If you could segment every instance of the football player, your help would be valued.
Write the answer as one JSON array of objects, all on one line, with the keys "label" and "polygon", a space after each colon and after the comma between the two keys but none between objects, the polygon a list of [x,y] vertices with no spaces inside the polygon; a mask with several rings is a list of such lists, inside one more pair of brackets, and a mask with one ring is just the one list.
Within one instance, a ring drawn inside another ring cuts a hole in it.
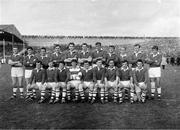
[{"label": "football player", "polygon": [[121,47],[120,49],[119,60],[120,64],[119,62],[119,67],[122,67],[122,61],[127,60],[129,63],[129,58],[130,58],[127,52],[126,53],[126,48],[125,47]]},{"label": "football player", "polygon": [[120,80],[118,85],[119,89],[119,103],[122,103],[123,101],[123,99],[128,98],[128,96],[127,98],[129,91],[130,93],[130,102],[133,103],[134,101],[133,102],[134,93],[133,78],[132,71],[130,67],[128,66],[128,62],[129,61],[125,60],[122,62],[122,66],[119,70],[119,80]]},{"label": "football player", "polygon": [[161,99],[161,88],[160,83],[161,73],[161,69],[160,67],[162,59],[162,55],[158,50],[158,46],[153,46],[152,49],[152,51],[149,56],[146,62],[150,65],[149,71],[149,75],[151,87],[151,98],[154,99],[156,88],[157,86],[158,99]]},{"label": "football player", "polygon": [[114,100],[114,103],[118,102],[117,101],[118,88],[117,84],[118,86],[118,80],[119,72],[117,67],[115,67],[114,59],[110,59],[108,63],[108,68],[106,69],[105,80],[105,102],[108,102],[108,90],[109,88],[113,88],[114,92],[114,98],[113,96]]},{"label": "football player", "polygon": [[82,70],[82,78],[81,78],[83,82],[82,82],[81,86],[82,85],[84,89],[88,89],[87,88],[89,89],[89,93],[88,97],[89,103],[92,99],[94,86],[94,80],[95,82],[94,75],[95,74],[92,68],[91,66],[90,68],[90,64],[89,61],[84,61],[84,66]]},{"label": "football player", "polygon": [[60,90],[61,88],[62,90],[62,98],[61,103],[65,103],[66,94],[67,88],[67,83],[70,77],[69,76],[69,71],[65,66],[65,65],[64,61],[60,61],[59,64],[59,66],[57,70],[56,71],[56,76],[55,74],[56,83],[58,83],[58,85],[55,91],[56,95],[56,98],[54,102],[55,103],[59,102]]},{"label": "football player", "polygon": [[78,101],[78,98],[80,92],[81,101],[82,99],[82,102],[85,98],[83,89],[81,85],[80,86],[81,82],[81,78],[82,74],[81,70],[79,66],[77,66],[77,60],[75,59],[74,58],[71,62],[72,65],[69,69],[70,76],[70,80],[67,85],[67,96],[69,101],[70,99],[70,88],[75,88],[75,99],[74,97],[73,101]]},{"label": "football player", "polygon": [[100,58],[101,59],[97,59],[96,66],[94,69],[95,75],[94,73],[95,78],[94,76],[95,82],[95,86],[93,92],[93,97],[91,103],[94,103],[97,92],[97,89],[100,88],[100,92],[101,102],[103,105],[104,101],[104,94],[105,88],[104,81],[106,69],[107,68],[103,67],[102,63],[102,59]]},{"label": "football player", "polygon": [[19,54],[18,53],[18,49],[15,45],[13,48],[13,53],[10,58],[8,62],[9,65],[11,65],[11,75],[12,81],[13,91],[13,95],[9,98],[12,99],[16,98],[16,95],[18,87],[19,85],[20,97],[20,98],[24,98],[23,95],[23,83],[22,85],[23,75],[24,75],[23,72],[23,57]]},{"label": "football player", "polygon": [[[40,66],[42,66],[42,62],[41,61],[37,61],[36,63],[36,67],[37,68],[33,69],[30,80],[30,85],[28,89],[29,91],[27,92],[33,92],[30,90],[35,89],[39,89],[41,93],[41,98],[38,103],[43,103],[45,100],[45,87],[44,82],[45,84],[46,71]],[[31,98],[29,99],[33,99],[33,95],[31,93]]]},{"label": "football player", "polygon": [[135,89],[138,101],[144,103],[145,101],[146,94],[147,90],[148,74],[148,73],[147,69],[143,67],[143,62],[140,58],[137,62],[137,66],[135,70],[134,71],[133,76],[135,87]]}]

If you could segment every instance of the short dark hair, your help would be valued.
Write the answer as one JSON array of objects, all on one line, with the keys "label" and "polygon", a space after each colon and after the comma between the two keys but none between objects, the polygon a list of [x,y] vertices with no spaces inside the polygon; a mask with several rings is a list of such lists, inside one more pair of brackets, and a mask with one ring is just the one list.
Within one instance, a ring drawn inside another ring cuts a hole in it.
[{"label": "short dark hair", "polygon": [[136,63],[140,62],[142,63],[144,62],[140,59],[138,59]]},{"label": "short dark hair", "polygon": [[97,61],[95,62],[102,61],[102,58],[99,58],[95,60]]},{"label": "short dark hair", "polygon": [[113,61],[115,63],[114,59],[109,59],[108,63],[110,63],[110,61]]},{"label": "short dark hair", "polygon": [[45,50],[46,52],[46,48],[44,47],[42,47],[41,50]]},{"label": "short dark hair", "polygon": [[100,45],[101,47],[101,42],[96,42],[95,45]]},{"label": "short dark hair", "polygon": [[128,63],[126,64],[130,63],[126,60],[123,60],[122,63]]},{"label": "short dark hair", "polygon": [[37,60],[36,63],[37,65],[38,63],[41,64],[43,63],[39,60]]},{"label": "short dark hair", "polygon": [[72,42],[71,41],[68,45],[68,47],[71,45],[75,46],[76,45]]},{"label": "short dark hair", "polygon": [[64,61],[60,61],[59,64],[61,63],[65,65],[65,62]]},{"label": "short dark hair", "polygon": [[135,44],[134,47],[138,46],[140,49],[141,45],[139,44]]},{"label": "short dark hair", "polygon": [[30,46],[28,47],[27,48],[28,51],[29,49],[32,50],[34,49]]},{"label": "short dark hair", "polygon": [[77,59],[73,59],[72,58],[71,63],[73,62],[76,62],[77,64]]},{"label": "short dark hair", "polygon": [[87,60],[86,59],[83,63],[83,64],[88,63],[89,65],[89,61]]},{"label": "short dark hair", "polygon": [[115,49],[115,46],[114,45],[110,45],[109,48],[111,48]]},{"label": "short dark hair", "polygon": [[152,49],[158,50],[158,46],[153,46]]},{"label": "short dark hair", "polygon": [[80,46],[86,45],[84,46],[88,46],[87,43],[82,43],[82,45]]},{"label": "short dark hair", "polygon": [[60,45],[58,44],[54,46],[54,48],[59,47],[60,49]]}]

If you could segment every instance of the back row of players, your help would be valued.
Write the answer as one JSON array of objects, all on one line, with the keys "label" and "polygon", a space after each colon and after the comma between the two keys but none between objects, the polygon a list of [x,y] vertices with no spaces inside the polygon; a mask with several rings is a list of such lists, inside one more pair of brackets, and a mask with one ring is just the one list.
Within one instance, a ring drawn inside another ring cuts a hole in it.
[{"label": "back row of players", "polygon": [[[128,92],[131,104],[136,100],[140,102],[145,102],[147,90],[147,83],[150,78],[151,98],[154,99],[156,88],[157,90],[157,98],[160,99],[161,97],[161,88],[160,84],[161,70],[160,66],[162,58],[161,54],[158,50],[158,46],[153,46],[151,53],[147,55],[141,50],[141,46],[138,44],[134,45],[134,50],[132,50],[132,54],[130,55],[126,52],[126,48],[121,48],[120,53],[118,56],[115,52],[115,46],[109,46],[109,50],[110,51],[106,52],[102,49],[100,41],[95,44],[96,48],[94,51],[90,51],[87,44],[85,43],[82,44],[82,51],[75,51],[75,43],[68,43],[69,50],[65,52],[61,52],[59,44],[55,46],[55,52],[49,56],[46,53],[46,48],[41,48],[40,55],[36,56],[33,53],[33,47],[27,47],[27,56],[22,56],[18,51],[17,47],[13,47],[13,53],[11,57],[8,62],[11,66],[11,72],[13,91],[13,96],[10,98],[12,99],[16,98],[17,89],[19,88],[20,94],[20,98],[24,98],[23,82],[23,77],[25,77],[26,83],[26,99],[30,99],[32,100],[36,98],[36,89],[40,90],[41,96],[39,103],[43,103],[45,100],[45,94],[47,89],[50,88],[51,90],[51,97],[49,103],[65,102],[68,100],[77,101],[80,99],[83,103],[85,100],[85,96],[84,92],[88,87],[88,102],[94,103],[97,93],[97,89],[100,88],[100,99],[101,103],[108,102],[108,91],[110,88],[113,89],[113,100],[116,104],[117,102],[122,103]],[[74,88],[74,96],[72,96],[70,89]],[[149,64],[150,68],[144,67],[144,63]]]}]

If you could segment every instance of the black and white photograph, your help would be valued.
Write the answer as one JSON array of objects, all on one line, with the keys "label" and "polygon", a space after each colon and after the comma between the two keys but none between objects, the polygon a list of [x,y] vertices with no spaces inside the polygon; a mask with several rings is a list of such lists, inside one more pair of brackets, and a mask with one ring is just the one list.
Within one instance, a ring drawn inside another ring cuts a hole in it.
[{"label": "black and white photograph", "polygon": [[180,129],[180,0],[0,0],[0,129],[107,129]]}]

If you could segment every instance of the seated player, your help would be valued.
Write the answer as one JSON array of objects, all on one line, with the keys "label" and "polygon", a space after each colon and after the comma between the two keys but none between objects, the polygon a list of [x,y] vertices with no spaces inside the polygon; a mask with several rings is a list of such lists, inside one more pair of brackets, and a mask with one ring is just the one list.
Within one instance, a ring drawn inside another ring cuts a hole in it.
[{"label": "seated player", "polygon": [[11,75],[12,81],[13,91],[13,95],[9,98],[12,99],[13,99],[17,97],[17,95],[16,97],[18,87],[19,85],[20,97],[20,98],[24,98],[23,93],[23,82],[22,84],[23,78],[23,74],[24,76],[23,71],[24,71],[23,68],[23,57],[18,53],[18,49],[15,45],[13,48],[13,53],[10,58],[8,62],[9,65],[11,65]]},{"label": "seated player", "polygon": [[103,50],[100,42],[97,42],[95,45],[96,48],[94,52],[93,50],[92,56],[93,62],[93,68],[97,66],[96,63],[97,59],[102,59],[103,65],[106,61],[106,52]]},{"label": "seated player", "polygon": [[119,74],[118,69],[119,68],[115,67],[114,63],[115,64],[113,59],[110,59],[108,63],[108,67],[109,66],[106,70],[105,79],[105,102],[108,102],[108,90],[109,88],[113,88],[114,92],[114,98],[113,96],[114,100],[115,104],[117,101],[118,85],[117,87],[118,83],[118,76]]},{"label": "seated player", "polygon": [[147,69],[146,70],[143,66],[143,62],[140,58],[137,62],[137,66],[135,70],[134,71],[133,76],[135,87],[135,89],[138,101],[144,103],[145,101],[145,100],[147,89],[148,74]]},{"label": "seated player", "polygon": [[88,89],[87,88],[89,89],[89,93],[88,100],[91,101],[92,100],[94,85],[94,80],[95,82],[94,76],[94,72],[92,68],[90,66],[89,61],[84,61],[84,66],[82,70],[82,78],[81,76],[82,81],[83,81],[81,85],[82,85],[84,89]]},{"label": "seated player", "polygon": [[100,58],[101,59],[97,59],[96,66],[94,69],[94,71],[95,75],[94,73],[95,84],[93,92],[93,97],[91,103],[94,103],[97,92],[97,89],[100,88],[100,91],[101,103],[104,104],[104,94],[105,88],[104,81],[106,69],[107,68],[103,67],[102,63],[102,59]]},{"label": "seated player", "polygon": [[[27,49],[27,53],[28,53],[24,58],[23,65],[24,63],[25,69],[25,79],[27,87],[26,88],[27,90],[26,91],[27,91],[29,90],[27,89],[29,84],[29,83],[32,72],[36,65],[37,57],[36,59],[36,55],[35,57],[33,53],[33,48],[32,47],[28,47]],[[34,90],[33,89],[34,92],[33,93],[35,98],[36,95]],[[26,95],[27,97],[25,98],[29,98],[30,95]],[[28,92],[26,93],[29,94]]]},{"label": "seated player", "polygon": [[64,58],[65,59],[64,62],[65,62],[67,67],[70,67],[71,65],[71,61],[74,59],[76,59],[77,61],[78,53],[75,49],[75,45],[72,41],[70,44],[69,42],[68,49],[69,49],[66,53],[65,51]]},{"label": "seated player", "polygon": [[31,93],[28,95],[31,95],[30,99],[33,99],[32,90],[33,89],[39,89],[41,93],[41,100],[40,98],[39,103],[43,103],[45,99],[45,84],[44,86],[45,80],[46,72],[42,67],[41,69],[42,64],[41,61],[37,61],[36,63],[36,67],[37,68],[33,69],[32,74],[30,80],[30,85],[28,89],[29,91],[27,92]]},{"label": "seated player", "polygon": [[109,51],[106,55],[106,66],[108,66],[109,62],[109,60],[113,59],[114,60],[114,64],[116,67],[119,63],[119,59],[116,53],[115,52],[115,46],[111,45],[109,47]]},{"label": "seated player", "polygon": [[128,67],[128,60],[127,62],[126,60],[122,62],[122,66],[119,70],[119,80],[120,80],[118,85],[119,89],[119,103],[122,103],[124,98],[128,98],[127,95],[128,97],[128,92],[130,92],[130,102],[133,103],[134,92],[133,83],[133,77],[131,68]]},{"label": "seated player", "polygon": [[58,83],[58,85],[55,91],[56,97],[55,101],[54,102],[54,103],[58,103],[59,102],[60,90],[61,88],[62,90],[62,98],[61,103],[65,103],[66,94],[67,88],[67,84],[69,77],[69,71],[65,66],[65,65],[64,61],[60,61],[59,64],[59,66],[57,70],[56,71],[56,76],[55,74],[56,83]]},{"label": "seated player", "polygon": [[149,75],[151,87],[151,98],[154,99],[156,88],[157,86],[158,99],[161,99],[161,88],[160,83],[161,73],[161,69],[160,67],[162,59],[162,55],[161,54],[158,50],[158,46],[153,46],[152,49],[152,51],[146,61],[150,66],[149,71]]},{"label": "seated player", "polygon": [[52,90],[51,94],[51,98],[50,99],[49,104],[52,104],[54,101],[55,95],[55,91],[58,85],[55,81],[56,76],[55,78],[55,76],[56,70],[53,64],[53,61],[50,61],[48,64],[49,66],[47,70],[46,71],[46,80],[45,85],[46,89],[50,90],[51,91]]},{"label": "seated player", "polygon": [[87,60],[89,63],[92,62],[92,55],[90,51],[89,52],[87,43],[83,43],[82,46],[82,50],[78,55],[78,63],[80,63],[80,66],[83,66],[84,61]]},{"label": "seated player", "polygon": [[75,59],[74,58],[71,62],[72,65],[69,69],[70,76],[70,80],[67,85],[67,96],[69,101],[70,99],[70,90],[71,88],[75,88],[75,99],[74,97],[73,101],[78,101],[78,97],[80,92],[81,101],[82,100],[86,99],[85,98],[82,86],[80,85],[81,83],[81,79],[82,73],[80,67],[77,66],[77,60]]}]

